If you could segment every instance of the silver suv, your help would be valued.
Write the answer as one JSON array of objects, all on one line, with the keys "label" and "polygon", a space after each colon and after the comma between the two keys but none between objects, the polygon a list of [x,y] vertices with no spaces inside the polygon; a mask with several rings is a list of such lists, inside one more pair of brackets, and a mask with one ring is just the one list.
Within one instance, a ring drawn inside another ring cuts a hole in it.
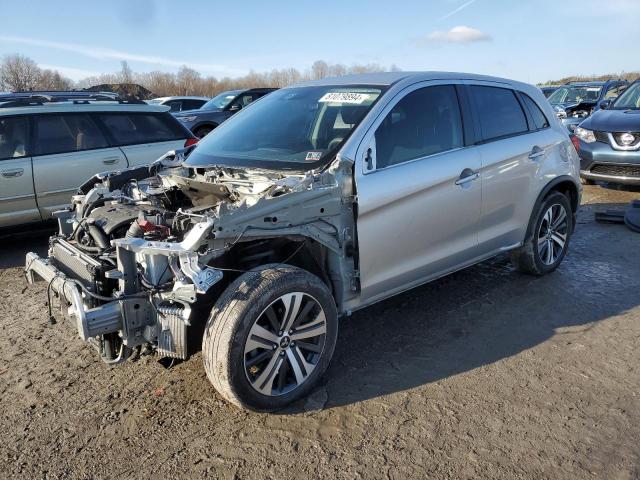
[{"label": "silver suv", "polygon": [[81,338],[94,344],[105,362],[118,363],[145,351],[184,360],[201,342],[206,373],[222,397],[239,406],[262,411],[276,410],[308,393],[326,370],[334,350],[338,329],[338,318],[403,291],[508,251],[519,270],[539,276],[557,269],[567,251],[581,195],[578,157],[565,128],[555,120],[552,108],[538,88],[513,81],[476,75],[445,73],[385,73],[322,80],[282,89],[247,107],[192,148],[168,154],[152,165],[94,178],[83,186],[69,210],[57,212],[61,232],[52,238],[48,260],[29,252],[25,266],[31,281],[41,276],[59,299],[62,314],[74,324]]},{"label": "silver suv", "polygon": [[137,100],[122,100],[113,94],[103,93],[95,94],[79,92],[51,92],[39,93],[29,93],[0,95],[0,229],[49,219],[54,211],[69,205],[70,197],[87,178],[102,171],[149,164],[168,151],[185,146],[198,140],[168,112],[168,107],[151,106]]}]

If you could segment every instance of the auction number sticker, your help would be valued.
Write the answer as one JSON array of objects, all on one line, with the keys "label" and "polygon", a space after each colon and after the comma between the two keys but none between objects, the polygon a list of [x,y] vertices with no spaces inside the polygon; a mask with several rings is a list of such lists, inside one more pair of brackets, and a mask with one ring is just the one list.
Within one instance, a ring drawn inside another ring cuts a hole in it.
[{"label": "auction number sticker", "polygon": [[305,160],[308,161],[315,161],[320,160],[320,159],[322,156],[322,152],[316,151],[309,151],[306,155]]},{"label": "auction number sticker", "polygon": [[358,104],[362,104],[365,100],[369,99],[369,94],[364,93],[348,92],[330,92],[332,93],[327,93],[320,98],[318,102],[329,103],[339,103]]}]

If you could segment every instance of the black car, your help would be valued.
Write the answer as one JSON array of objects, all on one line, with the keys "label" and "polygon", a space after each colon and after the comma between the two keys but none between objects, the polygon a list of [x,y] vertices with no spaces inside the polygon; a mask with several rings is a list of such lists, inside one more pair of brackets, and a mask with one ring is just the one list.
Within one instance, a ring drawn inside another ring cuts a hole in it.
[{"label": "black car", "polygon": [[220,124],[247,105],[254,101],[275,90],[275,88],[256,88],[245,90],[234,90],[223,92],[210,100],[199,109],[195,110],[183,111],[175,114],[176,118],[179,120],[198,137],[201,138],[205,136]]},{"label": "black car", "polygon": [[599,109],[601,102],[607,100],[611,101],[617,97],[629,86],[629,82],[624,80],[610,80],[605,82],[601,81],[587,82],[571,82],[560,87],[547,98],[554,108],[557,116],[567,128],[570,132],[574,132],[575,128],[583,121],[593,113]]},{"label": "black car", "polygon": [[578,141],[574,140],[581,159],[581,176],[587,183],[599,180],[620,184],[635,185],[640,185],[640,80],[636,80],[622,95],[612,102],[604,102],[600,105],[601,109],[579,125],[574,132]]}]

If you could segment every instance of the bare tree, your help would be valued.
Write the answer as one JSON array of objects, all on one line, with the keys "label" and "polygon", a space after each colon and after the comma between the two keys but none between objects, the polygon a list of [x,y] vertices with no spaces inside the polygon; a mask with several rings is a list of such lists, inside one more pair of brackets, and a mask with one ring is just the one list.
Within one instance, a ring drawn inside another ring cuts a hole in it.
[{"label": "bare tree", "polygon": [[58,71],[46,69],[40,71],[37,87],[38,90],[68,90],[72,88],[73,84],[72,80],[61,75]]},{"label": "bare tree", "polygon": [[320,60],[316,60],[313,64],[311,68],[311,79],[321,79],[329,76],[329,66],[326,61]]},{"label": "bare tree", "polygon": [[5,56],[0,67],[0,86],[2,90],[19,91],[28,91],[38,89],[38,82],[40,75],[40,70],[36,63],[31,59],[25,56],[18,54],[14,54]]}]

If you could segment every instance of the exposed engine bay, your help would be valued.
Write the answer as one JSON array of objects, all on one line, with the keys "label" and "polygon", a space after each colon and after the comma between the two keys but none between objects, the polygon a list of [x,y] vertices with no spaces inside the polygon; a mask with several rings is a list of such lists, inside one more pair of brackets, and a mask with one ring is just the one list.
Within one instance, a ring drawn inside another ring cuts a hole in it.
[{"label": "exposed engine bay", "polygon": [[573,104],[559,105],[553,106],[559,119],[574,118],[581,119],[589,117],[593,113],[596,103],[594,102],[586,102],[582,102]]},{"label": "exposed engine bay", "polygon": [[184,359],[189,355],[189,339],[202,325],[213,303],[228,284],[241,273],[266,264],[298,264],[314,272],[331,287],[339,309],[347,297],[357,295],[359,286],[355,250],[352,162],[339,158],[321,171],[291,172],[219,167],[195,168],[182,166],[187,150],[169,153],[149,166],[97,175],[81,186],[69,209],[56,212],[60,233],[50,238],[49,259],[44,259],[31,252],[27,257],[26,273],[31,282],[40,277],[48,283],[49,307],[52,315],[56,302],[62,316],[73,322],[81,338],[94,344],[105,363],[120,363],[139,350],[154,351],[164,357]]}]

